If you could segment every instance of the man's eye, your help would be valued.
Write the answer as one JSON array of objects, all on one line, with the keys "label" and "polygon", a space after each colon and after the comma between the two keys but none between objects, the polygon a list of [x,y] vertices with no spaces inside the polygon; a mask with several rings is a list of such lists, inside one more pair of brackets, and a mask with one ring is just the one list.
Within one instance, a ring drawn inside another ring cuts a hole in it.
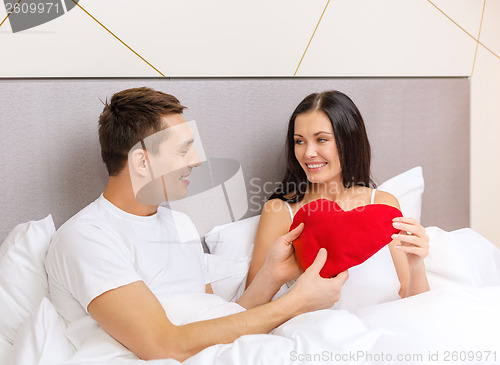
[{"label": "man's eye", "polygon": [[191,148],[192,145],[190,144],[186,144],[188,145],[183,145],[179,150],[179,154],[184,156],[185,155],[188,153]]}]

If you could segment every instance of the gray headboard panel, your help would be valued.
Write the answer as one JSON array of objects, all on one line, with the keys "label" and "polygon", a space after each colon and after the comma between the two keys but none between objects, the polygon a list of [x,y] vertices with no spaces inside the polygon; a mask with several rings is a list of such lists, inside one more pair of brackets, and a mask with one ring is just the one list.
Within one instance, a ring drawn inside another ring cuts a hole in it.
[{"label": "gray headboard panel", "polygon": [[464,78],[388,79],[302,79],[186,79],[0,80],[0,134],[3,138],[1,187],[0,240],[18,223],[40,219],[51,212],[57,227],[101,193],[108,176],[101,160],[97,136],[97,119],[102,109],[101,101],[115,92],[130,87],[147,86],[174,94],[188,107],[187,119],[196,119],[207,157],[231,157],[241,162],[249,197],[249,216],[257,215],[267,192],[256,193],[255,183],[276,182],[282,178],[284,137],[288,119],[295,106],[309,93],[337,89],[349,95],[358,106],[365,120],[373,152],[372,172],[377,183],[417,165],[422,165],[426,185],[423,201],[422,222],[425,226],[436,225],[448,230],[469,226],[469,80]]}]

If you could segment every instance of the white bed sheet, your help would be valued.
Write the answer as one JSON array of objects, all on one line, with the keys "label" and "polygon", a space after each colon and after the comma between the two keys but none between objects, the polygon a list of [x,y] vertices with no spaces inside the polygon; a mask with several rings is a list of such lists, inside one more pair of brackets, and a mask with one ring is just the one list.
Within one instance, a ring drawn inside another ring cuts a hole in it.
[{"label": "white bed sheet", "polygon": [[[470,229],[448,232],[435,228],[427,228],[431,241],[431,252],[426,262],[429,279],[432,290],[419,295],[362,308],[350,312],[346,310],[324,310],[298,316],[280,326],[269,334],[242,336],[233,343],[211,346],[185,361],[186,364],[321,364],[330,363],[359,364],[386,363],[423,364],[492,364],[500,362],[500,258],[500,250]],[[242,308],[217,296],[198,293],[195,299],[190,294],[172,298],[160,298],[173,322],[179,324],[239,312]],[[80,350],[67,358],[64,364],[131,364],[138,365],[144,363],[100,329],[94,333]],[[36,343],[43,343],[47,349],[51,349],[51,338],[61,338],[60,334],[48,333],[59,329],[61,324],[51,325],[45,322],[45,331],[23,331]],[[177,364],[175,360],[168,359],[145,362],[149,364]],[[39,363],[37,357],[43,356],[43,348],[33,355],[30,364]],[[402,361],[397,360],[398,356],[404,356]],[[55,322],[61,319],[52,317]]]}]

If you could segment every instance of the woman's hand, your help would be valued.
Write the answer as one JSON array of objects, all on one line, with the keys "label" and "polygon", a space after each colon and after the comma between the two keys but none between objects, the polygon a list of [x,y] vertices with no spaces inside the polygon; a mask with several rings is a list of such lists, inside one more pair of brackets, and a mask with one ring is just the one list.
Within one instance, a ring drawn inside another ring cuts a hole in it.
[{"label": "woman's hand", "polygon": [[404,252],[405,252],[408,261],[409,269],[411,270],[420,266],[428,254],[429,248],[429,238],[426,234],[423,226],[419,224],[416,220],[412,218],[398,217],[393,220],[393,224],[394,228],[402,230],[398,233],[391,236],[392,240],[400,241],[400,244],[396,245],[396,248]]}]

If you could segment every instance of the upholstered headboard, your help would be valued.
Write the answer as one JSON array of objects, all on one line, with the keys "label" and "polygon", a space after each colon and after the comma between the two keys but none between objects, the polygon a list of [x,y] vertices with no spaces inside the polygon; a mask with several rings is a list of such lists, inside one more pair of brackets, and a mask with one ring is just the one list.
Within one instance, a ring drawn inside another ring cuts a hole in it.
[{"label": "upholstered headboard", "polygon": [[57,227],[101,193],[107,180],[107,173],[101,160],[97,136],[97,120],[103,106],[102,101],[117,91],[130,87],[147,86],[176,95],[188,107],[187,118],[196,120],[207,157],[231,157],[240,163],[247,188],[248,209],[246,217],[258,214],[263,201],[270,192],[262,188],[264,183],[281,181],[283,170],[284,137],[288,119],[295,106],[309,93],[333,89],[339,90],[350,96],[360,109],[365,121],[373,152],[372,173],[377,183],[419,164],[423,169],[426,187],[423,197],[422,220],[423,226],[436,225],[447,230],[469,226],[469,80],[465,78],[426,78],[342,79],[322,78],[268,79],[235,79],[154,79],[0,80],[0,128],[2,139],[2,157],[0,241],[17,223],[40,219],[51,213]]}]

